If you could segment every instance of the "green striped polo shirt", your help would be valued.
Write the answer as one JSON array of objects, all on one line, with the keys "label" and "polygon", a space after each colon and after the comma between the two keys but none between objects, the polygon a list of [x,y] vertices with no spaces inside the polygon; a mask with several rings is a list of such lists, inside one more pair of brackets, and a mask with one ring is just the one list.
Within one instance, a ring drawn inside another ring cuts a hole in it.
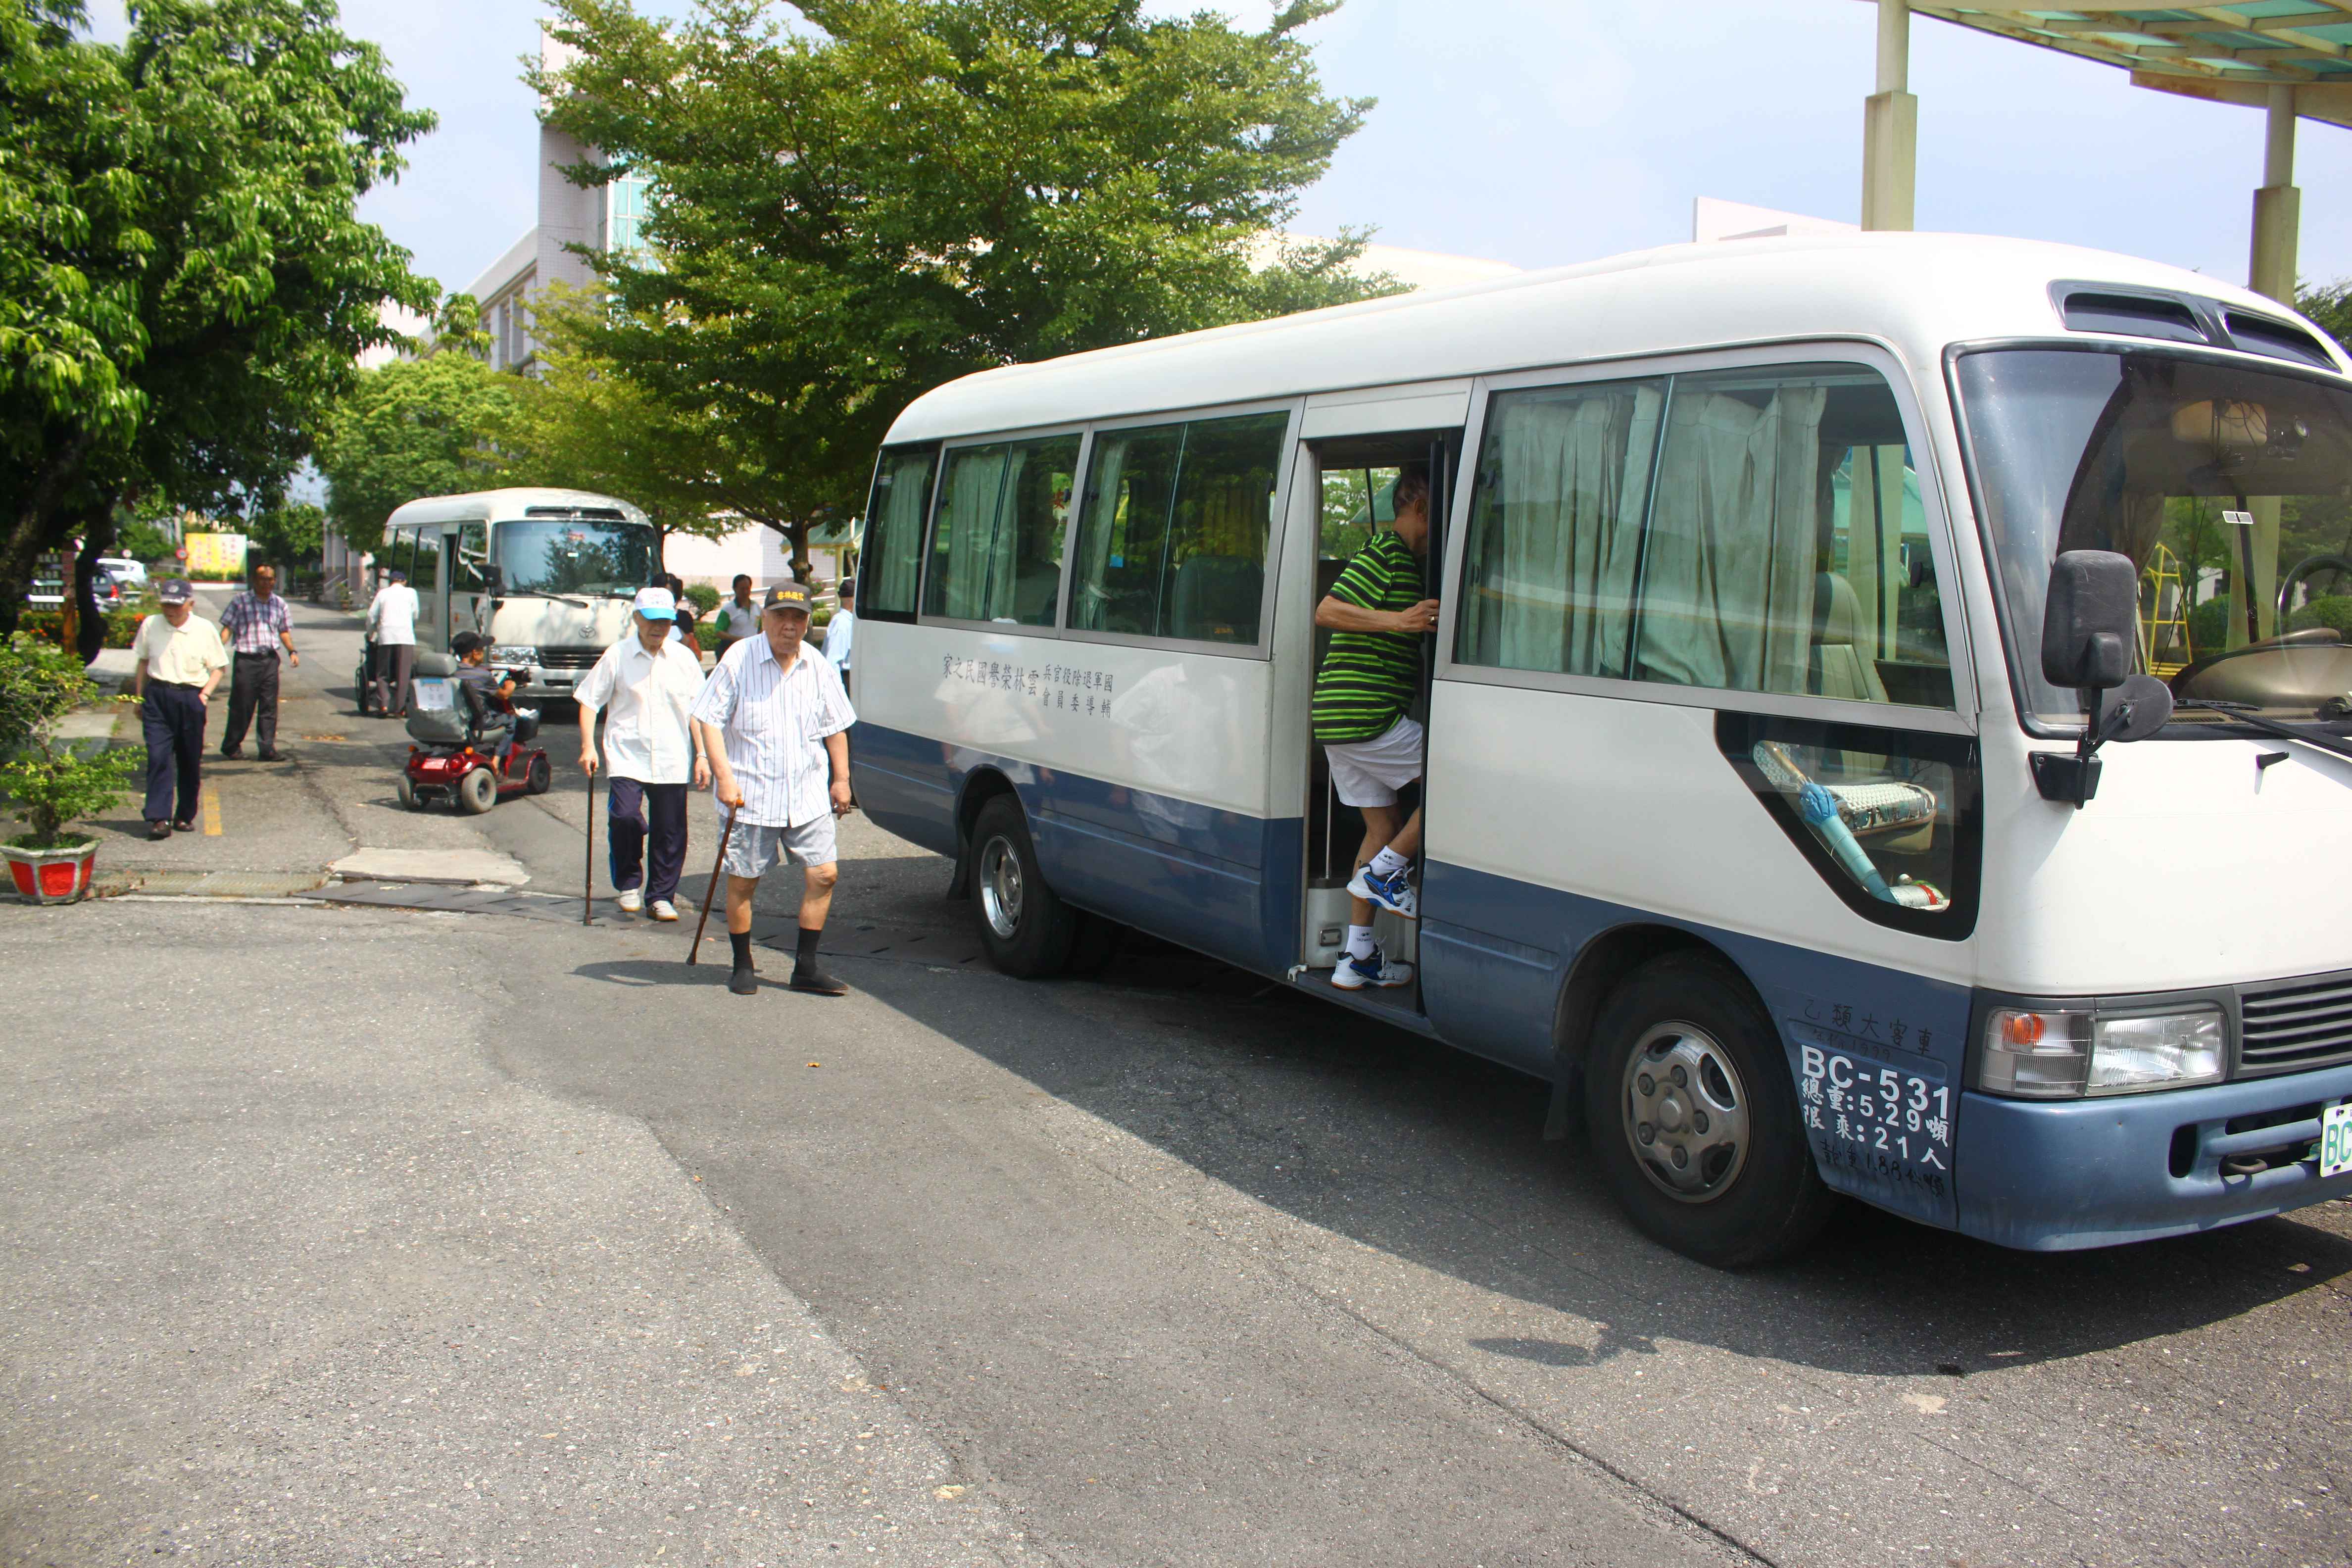
[{"label": "green striped polo shirt", "polygon": [[[1420,637],[1410,633],[1335,631],[1315,683],[1311,710],[1314,736],[1319,743],[1342,743],[1376,739],[1405,714],[1417,694],[1421,668]],[[1330,589],[1331,596],[1358,607],[1393,612],[1411,608],[1424,597],[1422,562],[1400,534],[1380,533],[1349,561]]]}]

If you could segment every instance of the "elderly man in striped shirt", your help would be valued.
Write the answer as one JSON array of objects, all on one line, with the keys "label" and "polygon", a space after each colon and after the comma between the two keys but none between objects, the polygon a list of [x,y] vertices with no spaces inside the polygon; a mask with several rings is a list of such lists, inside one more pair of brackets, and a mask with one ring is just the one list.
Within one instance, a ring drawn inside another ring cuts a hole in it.
[{"label": "elderly man in striped shirt", "polygon": [[279,761],[276,742],[279,686],[279,651],[294,668],[300,664],[291,638],[290,613],[285,600],[278,595],[276,573],[266,563],[252,572],[250,591],[233,599],[222,615],[221,628],[234,653],[228,715],[220,747],[223,758],[238,759],[249,724],[257,735],[260,761]]},{"label": "elderly man in striped shirt", "polygon": [[830,662],[803,647],[810,618],[810,591],[796,583],[772,588],[765,598],[760,635],[733,643],[709,677],[691,713],[711,768],[717,800],[733,814],[725,858],[727,924],[733,951],[732,993],[750,995],[758,989],[751,946],[753,899],[766,868],[786,859],[805,868],[795,964],[789,988],[827,997],[845,994],[847,987],[824,973],[817,963],[817,948],[837,878],[835,818],[852,811],[845,732],[856,718],[838,674]]}]

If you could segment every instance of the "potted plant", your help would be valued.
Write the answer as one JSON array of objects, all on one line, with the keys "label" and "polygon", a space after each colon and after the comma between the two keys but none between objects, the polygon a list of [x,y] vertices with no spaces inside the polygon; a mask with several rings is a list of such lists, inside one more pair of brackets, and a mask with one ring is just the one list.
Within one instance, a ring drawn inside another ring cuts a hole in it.
[{"label": "potted plant", "polygon": [[66,832],[68,824],[121,803],[139,759],[102,746],[82,752],[55,733],[58,720],[97,696],[96,687],[74,656],[21,631],[0,648],[0,783],[15,815],[32,831],[0,844],[17,893],[37,903],[71,902],[87,895],[98,841],[94,837]]}]

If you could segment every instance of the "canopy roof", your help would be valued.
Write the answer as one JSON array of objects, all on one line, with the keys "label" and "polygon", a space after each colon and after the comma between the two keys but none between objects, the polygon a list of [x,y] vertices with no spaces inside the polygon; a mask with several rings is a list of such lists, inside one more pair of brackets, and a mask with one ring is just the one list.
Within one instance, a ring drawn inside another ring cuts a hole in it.
[{"label": "canopy roof", "polygon": [[2222,5],[2157,7],[2109,0],[2081,0],[2069,6],[1957,5],[1913,0],[1912,13],[2126,68],[2136,85],[2215,101],[2263,107],[2273,85],[2294,86],[2296,112],[2305,117],[2352,127],[2352,0],[2243,0]]}]

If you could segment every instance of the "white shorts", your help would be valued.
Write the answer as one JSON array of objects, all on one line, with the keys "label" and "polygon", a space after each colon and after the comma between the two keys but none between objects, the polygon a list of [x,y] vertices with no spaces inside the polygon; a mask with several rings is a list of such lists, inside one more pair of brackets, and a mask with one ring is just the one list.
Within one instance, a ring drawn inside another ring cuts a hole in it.
[{"label": "white shorts", "polygon": [[1386,806],[1397,803],[1399,788],[1421,777],[1423,740],[1423,725],[1409,717],[1400,719],[1388,731],[1372,740],[1324,745],[1331,779],[1339,801],[1350,806]]},{"label": "white shorts", "polygon": [[771,868],[787,862],[805,867],[832,864],[837,858],[835,818],[829,813],[811,822],[795,827],[780,827],[738,822],[730,835],[722,867],[730,875],[749,879],[760,879]]}]

